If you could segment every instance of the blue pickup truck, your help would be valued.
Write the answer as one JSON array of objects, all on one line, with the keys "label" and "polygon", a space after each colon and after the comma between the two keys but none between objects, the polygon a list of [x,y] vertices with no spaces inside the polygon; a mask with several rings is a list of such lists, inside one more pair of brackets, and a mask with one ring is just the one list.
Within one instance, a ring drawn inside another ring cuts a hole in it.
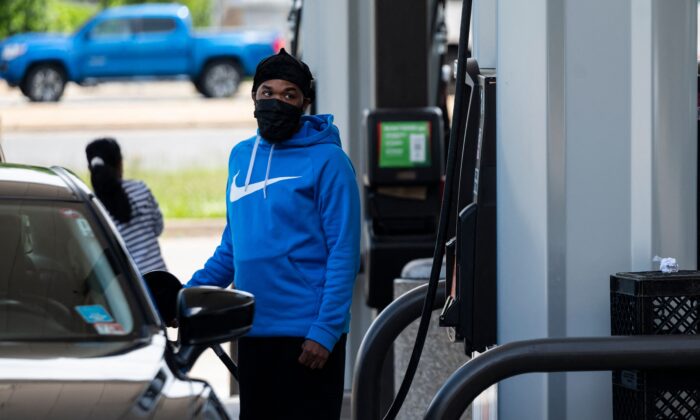
[{"label": "blue pickup truck", "polygon": [[32,101],[59,101],[67,82],[72,81],[83,85],[108,80],[130,80],[146,78],[162,78],[187,77],[193,82],[196,89],[206,97],[228,97],[235,93],[242,78],[252,74],[261,59],[274,53],[282,46],[282,40],[276,32],[244,30],[227,33],[197,33],[193,31],[191,17],[187,7],[177,4],[146,4],[106,9],[87,22],[72,35],[32,33],[14,35],[0,42],[0,75],[10,86],[17,87]]}]

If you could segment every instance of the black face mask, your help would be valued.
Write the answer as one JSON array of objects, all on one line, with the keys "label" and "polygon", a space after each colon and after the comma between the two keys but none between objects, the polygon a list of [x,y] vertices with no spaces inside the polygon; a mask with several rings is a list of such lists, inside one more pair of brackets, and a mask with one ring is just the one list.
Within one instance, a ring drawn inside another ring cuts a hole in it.
[{"label": "black face mask", "polygon": [[254,115],[257,121],[261,136],[267,140],[274,143],[281,142],[288,139],[298,130],[303,109],[276,99],[255,100],[255,108]]}]

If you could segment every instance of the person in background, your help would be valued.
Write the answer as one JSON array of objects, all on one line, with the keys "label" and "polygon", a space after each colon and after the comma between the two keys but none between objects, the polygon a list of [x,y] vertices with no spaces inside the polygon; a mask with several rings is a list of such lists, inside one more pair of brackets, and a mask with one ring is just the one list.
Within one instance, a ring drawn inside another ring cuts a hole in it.
[{"label": "person in background", "polygon": [[234,147],[230,155],[226,193],[227,221],[220,244],[203,268],[194,274],[187,287],[204,285],[229,286],[252,293],[256,298],[252,331],[238,340],[238,349],[241,420],[310,419],[328,420],[339,419],[343,395],[346,336],[349,326],[353,287],[359,267],[360,223],[360,202],[355,173],[349,158],[342,149],[338,129],[333,123],[333,115],[302,115],[314,98],[311,73],[307,65],[282,50],[259,63],[254,78],[252,96],[259,130],[256,135]]},{"label": "person in background", "polygon": [[128,251],[142,274],[155,270],[166,270],[166,266],[162,257],[158,239],[164,228],[162,213],[156,200],[148,187],[143,181],[123,179],[123,162],[120,147],[116,140],[109,138],[99,138],[89,143],[86,148],[86,154],[91,177],[91,183],[97,197],[104,204],[124,241]]}]

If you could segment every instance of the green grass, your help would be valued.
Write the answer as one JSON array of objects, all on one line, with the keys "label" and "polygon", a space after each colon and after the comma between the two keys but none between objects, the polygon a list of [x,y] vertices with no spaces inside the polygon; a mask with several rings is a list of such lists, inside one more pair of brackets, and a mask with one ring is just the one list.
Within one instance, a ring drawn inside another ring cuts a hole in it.
[{"label": "green grass", "polygon": [[[197,168],[187,168],[175,171],[162,171],[141,169],[137,167],[130,169],[127,162],[124,177],[128,179],[134,179],[144,181],[150,188],[159,204],[165,218],[218,218],[225,217],[225,191],[227,179],[227,171],[223,169]],[[89,185],[89,173],[80,173],[81,178]]]}]

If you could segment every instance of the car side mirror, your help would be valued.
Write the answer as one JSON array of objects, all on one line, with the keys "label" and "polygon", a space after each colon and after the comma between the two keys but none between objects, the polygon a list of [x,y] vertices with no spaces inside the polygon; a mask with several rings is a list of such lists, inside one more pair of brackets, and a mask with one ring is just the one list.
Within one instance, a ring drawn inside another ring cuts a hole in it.
[{"label": "car side mirror", "polygon": [[207,346],[232,340],[245,334],[251,329],[253,321],[255,300],[252,294],[240,291],[208,286],[181,289],[178,296],[177,309],[179,326],[180,344],[184,346]]}]

